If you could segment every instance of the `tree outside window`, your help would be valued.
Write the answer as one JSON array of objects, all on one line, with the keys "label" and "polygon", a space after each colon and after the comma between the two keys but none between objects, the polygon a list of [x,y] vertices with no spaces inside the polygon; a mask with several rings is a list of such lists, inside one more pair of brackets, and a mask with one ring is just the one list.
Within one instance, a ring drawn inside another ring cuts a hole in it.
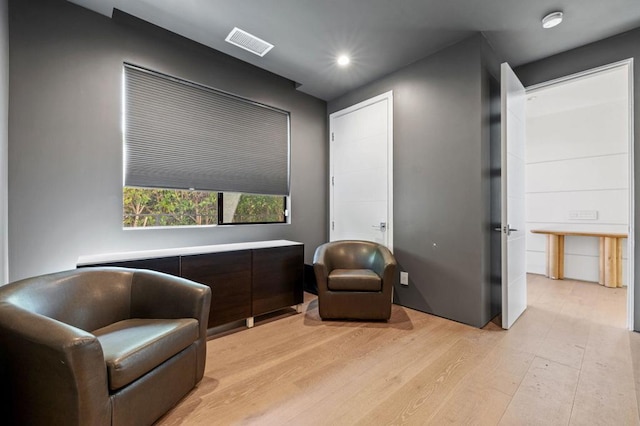
[{"label": "tree outside window", "polygon": [[123,224],[125,228],[159,227],[166,226],[199,226],[229,224],[282,223],[286,222],[286,198],[282,196],[260,195],[233,193],[223,193],[203,191],[139,188],[133,187],[123,187]]}]

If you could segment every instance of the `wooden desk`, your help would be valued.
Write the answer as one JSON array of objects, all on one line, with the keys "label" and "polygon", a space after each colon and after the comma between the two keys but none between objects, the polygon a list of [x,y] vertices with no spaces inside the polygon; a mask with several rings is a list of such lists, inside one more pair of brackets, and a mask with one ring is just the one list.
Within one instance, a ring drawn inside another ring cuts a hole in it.
[{"label": "wooden desk", "polygon": [[555,230],[531,230],[532,233],[547,234],[547,277],[554,279],[564,279],[564,240],[565,236],[576,236],[599,237],[599,283],[608,287],[622,287],[622,239],[627,238],[627,234],[621,233],[589,232],[559,231]]}]

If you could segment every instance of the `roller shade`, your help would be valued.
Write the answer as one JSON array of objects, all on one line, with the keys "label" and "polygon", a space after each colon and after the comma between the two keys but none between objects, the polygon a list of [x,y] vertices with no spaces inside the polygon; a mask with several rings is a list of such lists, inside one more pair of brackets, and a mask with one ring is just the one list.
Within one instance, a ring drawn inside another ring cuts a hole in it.
[{"label": "roller shade", "polygon": [[138,187],[205,190],[275,195],[289,195],[289,113],[197,84],[130,65],[124,64],[125,185]]}]

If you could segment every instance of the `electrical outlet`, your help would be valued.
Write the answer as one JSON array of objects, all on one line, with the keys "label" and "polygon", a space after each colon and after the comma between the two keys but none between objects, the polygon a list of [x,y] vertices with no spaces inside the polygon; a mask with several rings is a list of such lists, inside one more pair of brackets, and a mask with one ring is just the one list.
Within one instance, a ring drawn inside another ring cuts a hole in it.
[{"label": "electrical outlet", "polygon": [[573,210],[569,211],[569,219],[572,220],[597,220],[598,218],[598,211],[596,210]]},{"label": "electrical outlet", "polygon": [[409,276],[408,272],[403,272],[405,271],[401,272],[400,273],[400,284],[403,285],[408,286],[409,284]]}]

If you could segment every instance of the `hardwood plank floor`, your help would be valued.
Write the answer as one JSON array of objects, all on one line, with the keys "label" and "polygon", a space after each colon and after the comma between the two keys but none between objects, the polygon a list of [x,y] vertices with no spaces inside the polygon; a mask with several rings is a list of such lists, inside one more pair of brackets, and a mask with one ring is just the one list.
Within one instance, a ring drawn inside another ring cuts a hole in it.
[{"label": "hardwood plank floor", "polygon": [[570,425],[640,425],[640,334],[625,330],[626,308],[626,288],[604,288],[598,284],[568,280],[556,281],[531,274],[528,278],[528,309],[508,332],[491,323],[479,329],[395,305],[389,323],[323,322],[319,319],[316,296],[306,294],[303,313],[284,312],[258,321],[253,329],[238,329],[212,337],[207,344],[207,362],[204,379],[183,401],[158,421],[158,425],[383,425],[387,424]]}]

